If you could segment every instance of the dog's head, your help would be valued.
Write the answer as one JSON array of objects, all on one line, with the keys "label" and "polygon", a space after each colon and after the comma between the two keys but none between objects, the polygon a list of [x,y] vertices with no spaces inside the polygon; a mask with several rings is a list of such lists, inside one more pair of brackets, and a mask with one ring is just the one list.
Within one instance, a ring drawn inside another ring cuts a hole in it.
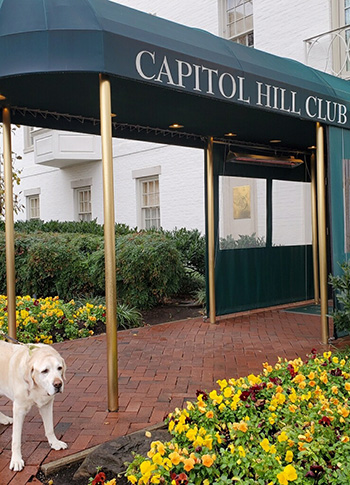
[{"label": "dog's head", "polygon": [[48,345],[40,344],[28,345],[29,352],[28,373],[26,380],[29,384],[29,390],[37,387],[43,389],[50,397],[59,392],[63,392],[66,368],[64,360],[56,350]]}]

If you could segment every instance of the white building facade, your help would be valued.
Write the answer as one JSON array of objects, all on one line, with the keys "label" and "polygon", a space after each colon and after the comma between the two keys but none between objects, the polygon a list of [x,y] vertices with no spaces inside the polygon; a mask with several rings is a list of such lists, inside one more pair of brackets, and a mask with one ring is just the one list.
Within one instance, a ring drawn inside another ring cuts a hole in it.
[{"label": "white building facade", "polygon": [[[192,27],[199,28],[280,56],[291,58],[346,77],[348,71],[346,42],[348,38],[347,29],[342,27],[350,22],[350,0],[282,0],[278,2],[271,0],[181,0],[170,3],[163,0],[120,0],[118,3]],[[115,206],[116,222],[139,228],[162,227],[169,230],[182,227],[205,231],[204,198],[204,152],[200,150],[118,139],[113,139]],[[16,216],[19,220],[31,219],[52,220],[94,220],[103,224],[102,175],[101,150],[99,137],[73,133],[23,127],[18,130],[13,138],[13,150],[24,158],[15,164],[21,169],[20,200],[25,209]],[[305,187],[297,198],[309,214],[309,188]],[[310,243],[309,221],[307,217],[301,225],[306,242]],[[333,41],[334,30],[340,29],[340,33]]]}]

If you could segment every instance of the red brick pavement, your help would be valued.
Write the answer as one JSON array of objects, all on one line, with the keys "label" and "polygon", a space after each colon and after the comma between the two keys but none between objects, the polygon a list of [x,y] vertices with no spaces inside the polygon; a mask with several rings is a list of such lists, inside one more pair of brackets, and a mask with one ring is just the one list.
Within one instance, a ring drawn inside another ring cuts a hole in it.
[{"label": "red brick pavement", "polygon": [[[251,373],[259,373],[263,362],[275,363],[278,356],[289,359],[299,356],[303,357],[313,348],[324,349],[320,343],[320,317],[287,312],[280,310],[265,310],[219,319],[217,326],[198,318],[119,332],[118,344],[119,362],[119,412],[113,413],[107,412],[106,381],[106,339],[104,335],[76,341],[63,342],[54,346],[65,358],[67,365],[67,380],[64,393],[55,398],[54,417],[57,436],[68,443],[68,450],[54,451],[49,449],[38,412],[33,408],[26,419],[23,432],[23,455],[26,465],[25,470],[17,474],[9,470],[11,438],[11,427],[0,426],[0,485],[24,485],[28,483],[40,483],[34,478],[41,465],[78,452],[112,439],[161,422],[165,414],[195,397],[197,389],[210,390],[214,388],[218,379],[242,376]],[[0,411],[11,413],[10,404],[6,399],[0,398]]]}]

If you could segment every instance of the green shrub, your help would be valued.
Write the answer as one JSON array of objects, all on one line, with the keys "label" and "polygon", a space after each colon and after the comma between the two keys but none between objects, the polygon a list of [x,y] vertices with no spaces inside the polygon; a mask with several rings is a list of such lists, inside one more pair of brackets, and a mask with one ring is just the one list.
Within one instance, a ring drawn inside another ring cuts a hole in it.
[{"label": "green shrub", "polygon": [[[53,221],[53,220],[46,222],[39,220],[32,220],[28,221],[17,221],[14,226],[17,233],[35,233],[39,232],[54,233],[69,233],[92,234],[103,236],[104,234],[104,227],[96,222],[96,220],[90,221]],[[118,235],[123,235],[137,231],[124,224],[119,223],[115,225],[115,233]],[[5,225],[4,221],[0,221],[0,231],[5,231]]]},{"label": "green shrub", "polygon": [[[178,292],[183,272],[183,268],[180,254],[172,241],[160,232],[140,232],[118,237],[116,241],[117,287],[117,295],[123,302],[141,309],[150,308],[163,301],[164,298],[172,296]],[[90,279],[94,281],[98,292],[104,291],[104,252],[102,248],[90,258]]]},{"label": "green shrub", "polygon": [[240,249],[260,247],[266,247],[266,242],[264,237],[257,237],[255,233],[251,235],[239,235],[239,239],[234,239],[232,235],[229,235],[225,238],[220,238],[220,249],[224,250],[227,249]]},{"label": "green shrub", "polygon": [[[89,256],[101,246],[103,240],[100,236],[76,234],[58,234],[34,233],[32,234],[16,234],[15,243],[16,287],[16,293],[34,295],[45,297],[57,295],[62,299],[68,300],[79,294],[90,294],[94,289],[94,285],[89,279]],[[5,294],[6,284],[6,273],[4,252],[5,242],[4,234],[0,234],[0,277],[1,291]]]},{"label": "green shrub", "polygon": [[343,271],[341,275],[337,276],[329,275],[329,282],[335,292],[337,303],[338,308],[332,314],[334,321],[337,330],[350,330],[350,265],[347,261],[339,265]]}]

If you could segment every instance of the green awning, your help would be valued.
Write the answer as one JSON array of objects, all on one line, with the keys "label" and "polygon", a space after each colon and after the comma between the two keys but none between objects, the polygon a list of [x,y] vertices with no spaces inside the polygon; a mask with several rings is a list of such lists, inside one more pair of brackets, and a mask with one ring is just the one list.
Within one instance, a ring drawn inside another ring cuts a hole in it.
[{"label": "green awning", "polygon": [[[0,92],[12,108],[12,120],[16,123],[98,133],[99,106],[98,85],[98,73],[109,74],[112,84],[112,108],[116,116],[114,120],[114,135],[118,136],[194,145],[200,145],[205,136],[223,137],[228,132],[235,132],[244,141],[252,137],[252,126],[259,125],[264,129],[254,131],[256,143],[271,138],[284,138],[286,145],[304,146],[312,141],[315,121],[345,128],[350,127],[350,89],[347,81],[325,74],[294,61],[278,57],[228,41],[204,31],[187,27],[104,0],[0,0]],[[181,123],[182,138],[168,127],[173,123]]]}]

